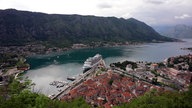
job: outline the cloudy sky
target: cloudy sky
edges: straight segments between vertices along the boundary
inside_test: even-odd
[[[90,15],[103,16],[107,17],[110,16],[114,16],[119,18],[123,17],[124,18],[128,18],[133,17],[146,23],[153,26],[160,25],[168,25],[183,24],[192,25],[192,0],[0,0],[0,9],[14,8],[20,10],[26,10],[31,11],[48,13],[53,14],[53,13],[62,14],[71,14]]]

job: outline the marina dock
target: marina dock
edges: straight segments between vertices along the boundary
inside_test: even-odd
[[[85,72],[82,76],[73,81],[72,83],[67,86],[65,87],[67,88],[63,88],[65,89],[56,95],[50,98],[53,99],[51,100],[58,99],[60,100],[61,97],[66,94],[70,92],[70,90],[71,90],[80,84],[92,75],[94,74],[95,70],[98,66],[98,65],[102,63],[102,65],[103,63],[106,68],[104,60],[102,58],[98,63],[97,61],[97,65],[93,65],[95,66],[93,67],[89,70]]]

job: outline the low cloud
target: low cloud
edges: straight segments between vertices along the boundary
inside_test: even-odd
[[[144,0],[144,2],[153,4],[157,5],[165,3],[167,0]]]
[[[187,14],[184,14],[180,16],[176,16],[173,18],[178,19],[184,19],[192,17],[191,16]]]
[[[101,3],[103,4],[99,4],[98,7],[102,9],[111,8],[112,8],[112,5],[111,5],[107,3]]]

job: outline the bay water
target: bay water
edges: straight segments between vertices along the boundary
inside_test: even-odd
[[[91,48],[74,50],[68,51],[61,53],[46,55],[39,55],[28,58],[27,61],[30,64],[31,68],[24,75],[24,77],[27,77],[32,80],[35,84],[34,88],[33,86],[33,91],[42,93],[46,95],[58,93],[58,89],[54,86],[49,85],[50,82],[55,81],[67,81],[67,77],[77,76],[78,75],[83,73],[82,71],[82,67],[85,60],[89,57],[91,57],[98,53],[101,54],[107,65],[111,63],[127,60],[134,61],[141,61],[156,62],[160,62],[169,57],[183,55],[191,53],[189,50],[183,50],[180,48],[192,47],[192,39],[185,39],[184,42],[177,42],[155,43],[151,43],[140,45],[121,46],[115,47],[111,47]]]

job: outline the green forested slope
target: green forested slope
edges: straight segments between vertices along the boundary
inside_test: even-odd
[[[111,17],[99,17],[91,16],[69,15],[65,15],[49,14],[39,13],[24,11],[20,11],[12,9],[5,10],[0,10],[0,45],[23,45],[32,42],[38,42],[43,41],[53,45],[58,44],[65,46],[70,45],[74,43],[89,43],[93,41],[96,42],[98,41],[103,42],[110,41],[115,42],[134,41],[151,42],[155,40],[160,41],[173,41],[173,39],[167,38],[160,35],[149,26],[144,23],[137,20],[133,18],[127,19]]]

